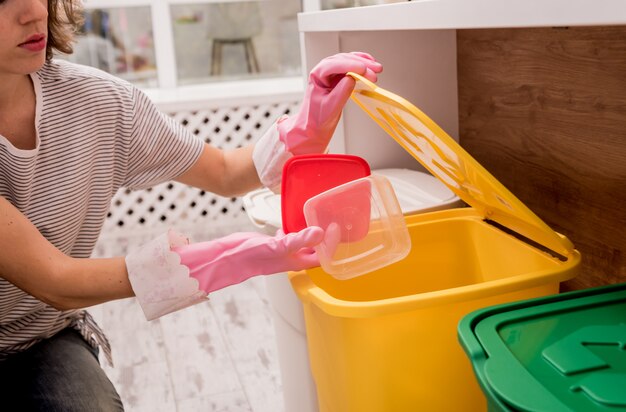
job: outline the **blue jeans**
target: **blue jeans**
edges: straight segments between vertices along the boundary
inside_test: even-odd
[[[61,411],[66,412],[123,411],[123,404],[113,385],[100,366],[98,359],[98,350],[91,347],[75,329],[66,328],[50,338],[38,343],[25,351],[11,356],[0,363],[0,400],[3,410],[10,410],[9,404],[16,411]]]

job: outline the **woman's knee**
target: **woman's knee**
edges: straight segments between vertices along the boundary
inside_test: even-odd
[[[66,329],[54,336],[39,343],[26,351],[13,356],[0,365],[1,375],[11,378],[1,390],[7,396],[15,401],[14,405],[29,405],[22,410],[69,411],[123,411],[123,406],[119,395],[99,364],[96,354],[76,330]]]

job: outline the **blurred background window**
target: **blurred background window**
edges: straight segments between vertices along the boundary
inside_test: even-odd
[[[301,64],[297,14],[303,11],[303,3],[309,9],[314,10],[364,6],[397,2],[406,0],[163,0],[136,0],[129,4],[124,0],[85,0],[85,22],[72,55],[59,57],[101,69],[145,88],[169,88],[185,85],[205,84],[214,82],[301,76]]]
[[[176,84],[181,85],[260,78],[300,76],[300,57],[297,15],[302,9],[302,0],[267,0],[247,1],[231,0],[225,1],[172,2],[169,6],[173,52],[175,60]],[[155,47],[168,47],[167,43],[155,45],[152,18],[152,7],[164,0],[153,0],[151,5],[103,8],[88,7],[85,13],[85,22],[72,55],[59,57],[75,62],[99,68],[143,87],[152,88],[159,87],[157,68]]]
[[[300,55],[297,22],[297,13],[302,12],[302,3],[298,0],[259,0],[257,1],[245,1],[213,2],[202,4],[184,4],[171,6],[171,12],[178,82],[180,84],[201,83],[215,81],[292,76],[300,76]]]
[[[72,55],[65,57],[70,61],[95,67],[103,70],[141,86],[150,87],[158,87],[154,45],[152,35],[152,26],[151,11],[149,6],[133,7],[98,9],[89,9],[85,11],[85,20]]]

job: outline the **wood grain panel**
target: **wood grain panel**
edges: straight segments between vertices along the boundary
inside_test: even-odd
[[[460,142],[473,156],[549,225],[572,240],[583,256],[582,272],[579,277],[565,284],[563,290],[578,289],[626,281],[626,26],[610,27],[459,30],[457,34],[458,54]]]

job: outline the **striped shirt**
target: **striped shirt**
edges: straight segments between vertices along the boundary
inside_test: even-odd
[[[146,188],[175,178],[191,167],[202,151],[203,142],[170,117],[159,112],[144,94],[129,83],[95,69],[59,60],[51,60],[31,76],[36,95],[36,148],[32,150],[19,150],[0,134],[0,193],[26,216],[51,243],[67,255],[78,258],[86,258],[90,256],[99,235],[112,198],[120,187],[135,189]],[[84,310],[59,311],[31,296],[0,277],[0,358],[21,351],[69,326],[78,329],[89,343],[102,346],[108,352],[106,337]]]

